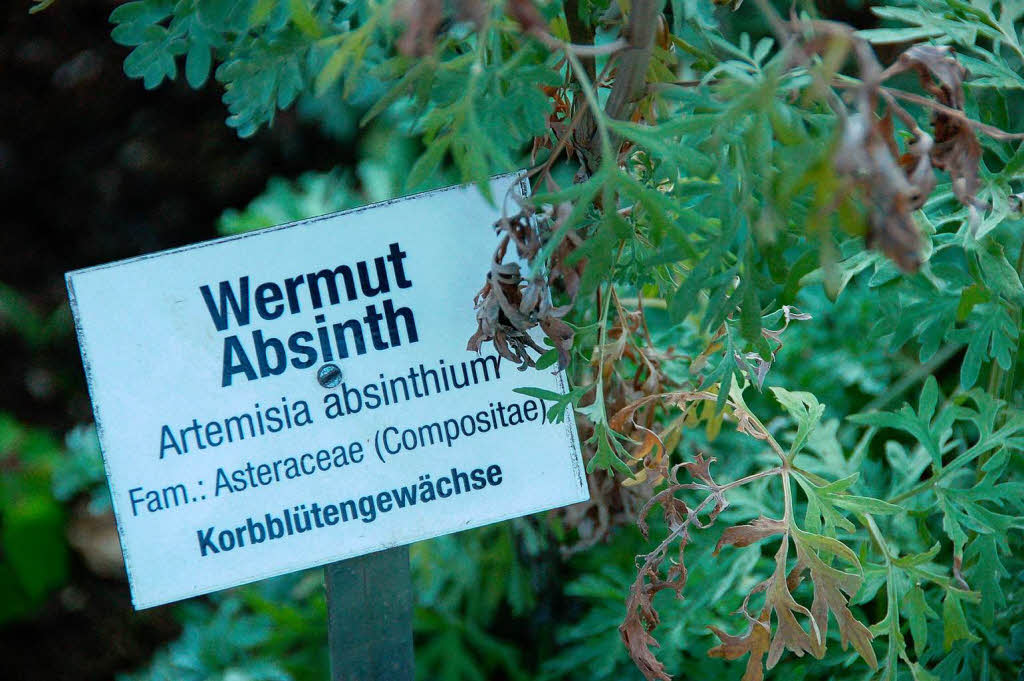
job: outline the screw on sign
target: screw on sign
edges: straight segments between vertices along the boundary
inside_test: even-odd
[[[321,367],[317,373],[317,379],[320,385],[325,388],[333,388],[339,385],[343,376],[341,369],[336,364],[328,363]]]

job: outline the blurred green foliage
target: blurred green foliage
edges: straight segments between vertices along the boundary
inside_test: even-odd
[[[65,510],[51,492],[51,478],[54,466],[61,458],[60,444],[45,431],[24,426],[7,414],[0,413],[0,545],[0,623],[30,614],[41,605],[53,590],[63,585],[68,577],[68,547],[64,536]]]

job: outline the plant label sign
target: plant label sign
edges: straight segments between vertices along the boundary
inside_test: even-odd
[[[554,402],[513,391],[533,386],[554,393],[567,393],[565,375],[544,370],[522,371],[493,352],[467,353],[465,344],[477,327],[471,305],[497,243],[492,225],[501,213],[470,186],[442,190],[70,273],[67,282],[135,607],[140,609],[366,553],[586,500],[588,492],[571,408],[559,423],[544,418]],[[526,180],[507,175],[492,180],[491,191],[499,202],[509,189],[526,195]]]

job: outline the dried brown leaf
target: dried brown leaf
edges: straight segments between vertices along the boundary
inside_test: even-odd
[[[495,228],[499,234],[507,234],[516,246],[518,256],[528,261],[532,261],[537,254],[541,246],[539,231],[535,227],[532,211],[524,210],[514,216],[508,217],[504,216],[495,223]]]
[[[622,625],[619,626],[620,635],[632,659],[647,681],[671,681],[671,677],[666,673],[664,664],[660,662],[651,650],[661,646],[648,630],[657,627],[659,618],[650,601],[650,596],[635,598],[632,594],[627,602],[628,614]]]
[[[574,332],[561,318],[572,306],[552,307],[551,284],[560,278],[573,298],[578,289],[581,270],[579,263],[570,266],[566,261],[578,243],[574,234],[567,235],[550,257],[550,275],[537,274],[527,281],[522,275],[519,262],[504,262],[509,245],[514,244],[519,258],[529,261],[535,259],[551,233],[569,214],[571,206],[564,204],[535,214],[533,207],[527,206],[515,216],[501,218],[494,225],[501,238],[492,260],[485,284],[474,298],[478,327],[467,343],[468,350],[479,351],[483,343],[492,341],[499,355],[519,364],[521,370],[536,364],[529,350],[542,354],[547,351],[533,340],[529,331],[539,324],[558,352],[558,370],[563,370],[569,365]]]
[[[546,31],[546,25],[540,13],[530,0],[508,0],[506,7],[507,14],[513,18],[522,28],[526,32]]]
[[[981,184],[979,173],[981,147],[970,125],[963,119],[935,110],[931,116],[935,143],[931,150],[931,160],[934,167],[948,172],[952,180],[954,193],[963,205],[978,207],[976,196]],[[964,98],[963,81],[969,77],[969,71],[957,61],[954,50],[948,46],[926,45],[915,45],[904,52],[895,65],[886,71],[887,76],[913,69],[917,73],[922,87],[934,97],[938,103],[960,111],[964,111]]]
[[[710,630],[721,640],[721,644],[709,650],[708,656],[728,660],[735,660],[749,654],[746,669],[741,681],[762,681],[764,677],[763,666],[763,659],[769,648],[771,635],[767,612],[762,618],[751,622],[747,632],[741,636],[732,636],[714,626],[709,626]]]
[[[545,334],[553,343],[558,355],[558,371],[564,370],[569,365],[574,336],[574,331],[568,324],[552,315],[548,315],[540,319],[540,325]]]
[[[489,10],[487,3],[480,0],[455,0],[456,20],[468,22],[477,27],[482,26]]]
[[[785,649],[788,649],[801,658],[806,651],[819,658],[817,643],[822,640],[810,611],[795,601],[788,587],[785,565],[788,552],[789,537],[785,536],[775,557],[777,567],[767,586],[765,608],[774,611],[777,623],[765,663],[767,669],[771,669],[776,665]],[[797,614],[806,616],[812,626],[813,637],[798,623]]]
[[[723,533],[712,554],[717,556],[725,544],[739,548],[748,546],[756,542],[771,536],[785,534],[788,526],[782,521],[760,516],[748,524],[729,527]]]
[[[964,104],[963,82],[970,73],[956,60],[954,50],[948,46],[921,44],[910,47],[900,55],[897,63],[888,69],[884,75],[886,77],[909,70],[914,70],[920,78],[922,87],[931,94],[941,103],[952,108],[963,110]]]
[[[848,573],[826,564],[815,552],[797,537],[795,541],[798,558],[798,568],[806,568],[809,572],[814,588],[811,612],[821,636],[816,654],[819,657],[824,654],[825,638],[828,628],[828,611],[832,612],[839,626],[841,645],[845,651],[850,644],[872,668],[877,668],[877,658],[871,645],[872,635],[865,625],[858,621],[848,607],[848,597],[855,595],[861,584],[861,577]]]
[[[836,170],[861,187],[869,204],[867,246],[882,251],[905,271],[915,272],[921,265],[921,235],[911,216],[915,207],[930,191],[933,184],[930,163],[921,167],[915,162],[911,179],[893,152],[895,145],[891,133],[891,121],[885,124],[872,113],[849,116],[844,122],[841,140],[834,159]]]
[[[668,589],[680,594],[686,584],[687,574],[683,554],[689,539],[688,525],[684,524],[647,557],[630,589],[626,604],[627,615],[619,629],[621,637],[634,662],[648,681],[670,681],[663,664],[657,660],[652,649],[661,646],[651,633],[660,623],[660,617],[653,604],[653,597],[661,591]],[[667,572],[664,579],[659,575],[658,566],[665,558],[672,538],[678,536],[680,542],[678,559]]]
[[[711,486],[718,487],[711,476],[710,469],[710,465],[718,460],[714,457],[706,457],[699,451],[691,462],[686,462],[682,464],[693,477],[702,481]]]
[[[405,30],[395,45],[400,53],[407,56],[420,57],[430,54],[433,50],[437,30],[442,23],[443,0],[403,0],[395,6],[394,14],[395,18],[405,23]]]

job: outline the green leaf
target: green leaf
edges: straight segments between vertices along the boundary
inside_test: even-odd
[[[209,45],[202,42],[194,41],[190,46],[186,56],[185,67],[185,73],[187,82],[192,88],[197,89],[201,88],[205,83],[209,75],[211,64],[211,51]]]
[[[743,287],[742,304],[740,311],[741,332],[744,338],[751,343],[761,338],[761,309],[759,297],[756,285],[749,276],[744,279]],[[753,268],[752,262],[748,267],[748,272],[752,272]]]
[[[1010,264],[1001,248],[995,253],[980,248],[976,251],[984,279],[984,283],[992,290],[1006,299],[1019,305],[1024,304],[1024,287],[1014,266]]]
[[[837,527],[849,532],[855,531],[855,527],[849,520],[836,510],[828,494],[822,491],[823,488],[816,485],[801,474],[797,473],[793,476],[807,497],[807,507],[805,515],[805,526],[807,530],[816,533],[823,529],[823,522],[825,531],[833,531]]]
[[[943,639],[944,649],[948,651],[952,648],[953,643],[960,640],[966,640],[972,642],[977,642],[981,640],[970,631],[960,600],[960,597],[954,589],[947,589],[943,604],[942,614],[943,622]]]
[[[164,79],[172,80],[176,77],[177,69],[167,30],[161,26],[153,26],[146,30],[146,40],[132,51],[124,61],[124,70],[126,75],[132,78],[139,78],[143,79],[144,86],[148,89],[156,88]]]
[[[950,428],[957,415],[954,409],[944,409],[935,416],[936,406],[940,398],[937,383],[934,377],[929,377],[923,387],[917,413],[909,405],[905,405],[897,412],[877,412],[850,416],[849,420],[858,424],[902,430],[912,435],[928,452],[931,457],[933,470],[937,472],[942,469],[942,453],[945,442],[951,437]]]
[[[29,9],[29,13],[33,14],[37,13],[46,9],[53,4],[57,0],[32,0],[35,4]]]
[[[960,377],[961,388],[965,390],[970,389],[977,381],[983,364],[990,359],[994,361],[1005,370],[1009,370],[1019,332],[1018,328],[1003,305],[996,303],[977,305],[972,312],[969,327],[950,332],[949,339],[967,343],[967,348],[961,368]]]
[[[821,405],[813,394],[806,392],[792,392],[779,387],[772,387],[771,390],[777,400],[797,423],[798,428],[789,452],[788,458],[791,462],[803,447],[811,433],[820,421],[825,409],[825,405]]]
[[[941,549],[941,544],[937,542],[927,551],[922,553],[906,555],[893,560],[893,564],[902,567],[914,567],[931,562]]]
[[[671,297],[668,308],[671,319],[675,322],[681,322],[687,317],[697,304],[697,293],[706,283],[717,264],[717,259],[709,255],[701,260],[686,277]]]
[[[323,32],[316,17],[313,14],[306,0],[289,0],[289,6],[292,20],[302,33],[311,38],[319,38]]]
[[[52,590],[62,585],[68,578],[68,552],[64,534],[64,512],[52,497],[41,495],[31,495],[5,507],[0,543],[4,559],[8,562],[31,601],[38,603]]]
[[[615,438],[614,432],[603,423],[596,421],[594,434],[587,443],[596,443],[596,449],[594,455],[587,464],[587,472],[591,473],[597,470],[618,471],[628,476],[633,477],[632,471],[623,459],[628,455]]]
[[[860,562],[855,553],[848,547],[837,539],[823,535],[805,532],[797,528],[792,528],[794,540],[819,552],[828,554],[842,559],[859,570],[861,566]]]
[[[429,82],[432,78],[434,67],[434,61],[427,59],[417,60],[410,65],[405,58],[401,58],[401,63],[406,67],[401,78],[397,80],[383,96],[379,97],[373,105],[364,115],[360,122],[360,126],[365,126],[408,92],[413,89],[417,82]]]
[[[885,296],[881,302],[884,319],[883,327],[889,332],[889,349],[894,353],[908,342],[915,339],[920,346],[919,360],[924,363],[935,354],[952,333],[956,322],[956,312],[960,304],[960,286],[952,284],[938,288],[923,277],[916,277],[908,281],[903,281],[898,291],[889,296]]]
[[[315,91],[317,95],[321,95],[328,89],[336,83],[347,63],[352,56],[351,51],[344,45],[336,49],[320,71],[315,81]]]
[[[535,387],[515,388],[514,392],[545,401],[554,403],[548,409],[546,416],[547,421],[551,423],[560,423],[564,420],[567,407],[575,405],[590,388],[590,386],[578,386],[563,394]]]
[[[558,353],[557,349],[551,349],[536,359],[535,368],[538,370],[544,370],[554,365],[558,359]]]
[[[306,41],[295,36],[281,36],[270,40],[254,37],[246,38],[237,46],[231,57],[216,69],[216,78],[226,87],[223,99],[229,110],[228,125],[235,128],[241,137],[252,136],[262,125],[272,123],[277,109],[289,106],[308,85],[305,64],[310,48]]]
[[[170,16],[173,10],[174,4],[173,0],[140,0],[133,2],[128,2],[120,5],[113,10],[109,18],[110,23],[120,25],[128,25],[149,26],[164,20]]]
[[[893,28],[871,29],[862,30],[855,32],[858,37],[874,44],[888,44],[918,42],[922,39],[941,35],[941,29],[922,27],[918,28],[903,28],[897,29]]]
[[[913,681],[940,681],[938,676],[935,675],[925,669],[919,663],[912,663],[910,666]]]
[[[976,283],[963,289],[958,307],[956,313],[956,321],[961,322],[966,320],[968,316],[975,306],[981,303],[989,302],[992,298],[990,292],[981,283]]]
[[[1003,612],[1006,606],[1006,595],[1000,582],[1011,575],[1000,559],[998,545],[1000,539],[992,535],[980,536],[971,543],[965,555],[965,561],[972,563],[966,575],[972,588],[981,593],[981,609],[982,619],[986,626],[992,626],[996,619],[996,614]]]
[[[905,509],[901,507],[875,498],[850,495],[842,495],[836,494],[829,497],[835,505],[855,513],[865,513],[879,515],[889,515],[901,512]]]
[[[416,187],[424,183],[428,178],[434,174],[448,150],[449,139],[436,139],[429,143],[423,153],[413,165],[406,180],[406,186],[410,188]]]
[[[935,619],[939,616],[927,604],[924,591],[919,586],[915,586],[907,592],[903,599],[903,610],[909,623],[914,642],[914,647],[918,658],[925,652],[928,638],[927,633],[927,619]]]

